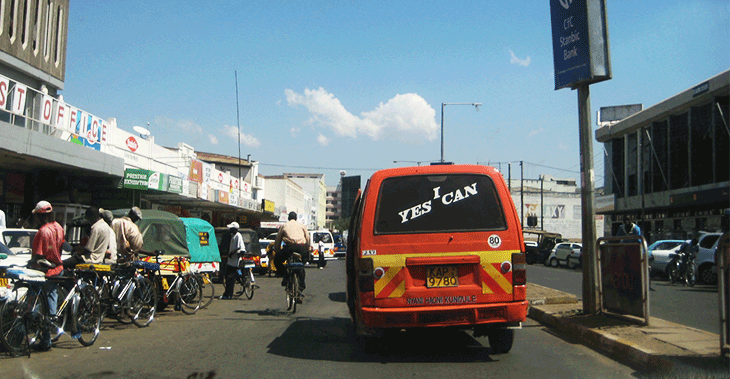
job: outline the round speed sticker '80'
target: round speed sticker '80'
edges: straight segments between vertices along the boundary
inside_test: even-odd
[[[488,241],[489,246],[494,249],[499,248],[501,245],[501,240],[500,236],[495,234],[496,235],[493,235],[489,236]]]

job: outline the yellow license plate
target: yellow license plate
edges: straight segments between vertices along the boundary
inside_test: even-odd
[[[7,287],[8,283],[8,279],[6,278],[0,278],[0,287]]]
[[[451,287],[458,286],[458,271],[456,266],[428,266],[426,274],[426,284],[428,288],[441,287]]]
[[[204,284],[209,284],[211,283],[207,274],[206,275],[202,275],[203,280]]]
[[[163,277],[161,281],[162,282],[162,286],[164,290],[168,290],[169,289],[169,285],[166,278]]]

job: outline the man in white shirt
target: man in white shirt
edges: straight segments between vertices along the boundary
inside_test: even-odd
[[[234,221],[231,224],[227,225],[231,234],[231,239],[227,256],[227,262],[225,266],[225,289],[223,294],[220,299],[225,300],[232,298],[235,283],[238,273],[238,267],[240,258],[245,252],[245,247],[242,236],[238,231],[239,227],[238,223]]]

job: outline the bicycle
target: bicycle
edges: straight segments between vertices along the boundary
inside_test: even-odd
[[[681,254],[672,253],[668,256],[672,259],[669,264],[667,270],[670,284],[678,283],[680,280],[684,281],[687,286],[692,287],[696,284],[697,268],[695,262],[696,254],[686,253],[689,254],[686,264],[682,263]]]
[[[19,268],[7,269],[6,277],[13,280],[13,291],[0,309],[0,341],[13,356],[30,354],[30,348],[41,342],[43,335],[48,333],[52,342],[65,332],[70,332],[72,337],[85,346],[92,346],[98,337],[101,320],[101,307],[96,289],[81,277],[76,270],[71,277],[53,277],[45,278],[42,272]],[[59,296],[65,294],[54,315],[49,314],[46,290],[43,283],[47,281],[59,283],[60,287],[73,283],[69,290],[59,291]],[[72,322],[69,329],[65,328],[66,319],[69,315]]]
[[[193,275],[198,279],[202,294],[202,300],[200,308],[205,308],[210,305],[215,297],[215,287],[211,281],[209,273],[205,272],[194,272]]]
[[[163,293],[162,300],[166,303],[173,297],[176,303],[175,309],[180,309],[183,313],[191,315],[196,313],[201,307],[203,296],[203,289],[201,286],[202,281],[195,274],[188,271],[189,263],[187,259],[182,257],[175,257],[167,261],[159,262],[159,256],[163,253],[157,250],[154,255],[157,265],[157,270],[149,270],[149,278],[154,285]],[[160,265],[172,264],[175,269],[175,278],[172,284],[168,284],[167,279],[161,275]]]
[[[254,295],[255,288],[259,287],[255,283],[252,269],[256,266],[252,258],[243,257],[239,263],[239,267],[237,270],[237,274],[235,287],[233,295],[235,297],[239,297],[244,293],[249,301]]]
[[[292,313],[296,313],[297,304],[301,304],[303,301],[303,295],[301,292],[299,281],[299,273],[304,270],[304,265],[301,254],[293,252],[289,258],[288,262],[285,266],[286,270],[285,276],[286,278],[286,284],[285,289],[287,309],[292,311]]]

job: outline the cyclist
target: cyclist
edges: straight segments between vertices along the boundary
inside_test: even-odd
[[[38,202],[36,206],[32,212],[36,217],[40,226],[37,233],[33,239],[32,250],[33,255],[31,261],[33,267],[44,269],[37,261],[43,258],[49,262],[51,267],[46,270],[46,277],[60,276],[64,268],[60,257],[63,244],[64,244],[64,229],[55,221],[52,206],[49,202],[43,200]],[[56,283],[46,281],[44,287],[47,296],[49,315],[55,315],[57,308],[58,292]],[[40,350],[44,351],[51,349],[52,343],[48,324],[44,324],[39,345],[34,347]]]
[[[282,286],[286,286],[286,270],[278,270],[281,267],[285,267],[284,262],[288,260],[292,253],[295,252],[300,254],[304,262],[309,261],[309,251],[310,243],[309,234],[305,226],[297,221],[297,216],[296,212],[290,212],[288,216],[288,222],[281,226],[278,233],[274,244],[275,254],[274,262],[277,270],[277,276],[283,276],[282,282]],[[300,292],[306,288],[305,281],[305,274],[304,270],[300,270],[298,276],[299,276]],[[286,245],[282,247],[282,241]]]
[[[680,277],[684,277],[685,273],[686,273],[687,263],[691,255],[696,257],[699,251],[698,238],[693,237],[690,242],[684,242],[681,246],[678,252],[681,258],[680,271],[679,273]]]
[[[245,245],[242,236],[238,231],[239,227],[238,223],[234,221],[227,226],[231,235],[226,264],[224,268],[225,288],[224,292],[220,299],[225,300],[232,299],[233,292],[238,272],[238,266],[240,258],[245,252]]]
[[[136,254],[143,248],[143,237],[135,221],[142,219],[142,211],[137,207],[132,207],[125,217],[117,218],[112,221],[112,228],[115,234],[117,241],[117,263],[121,264],[136,260]]]

